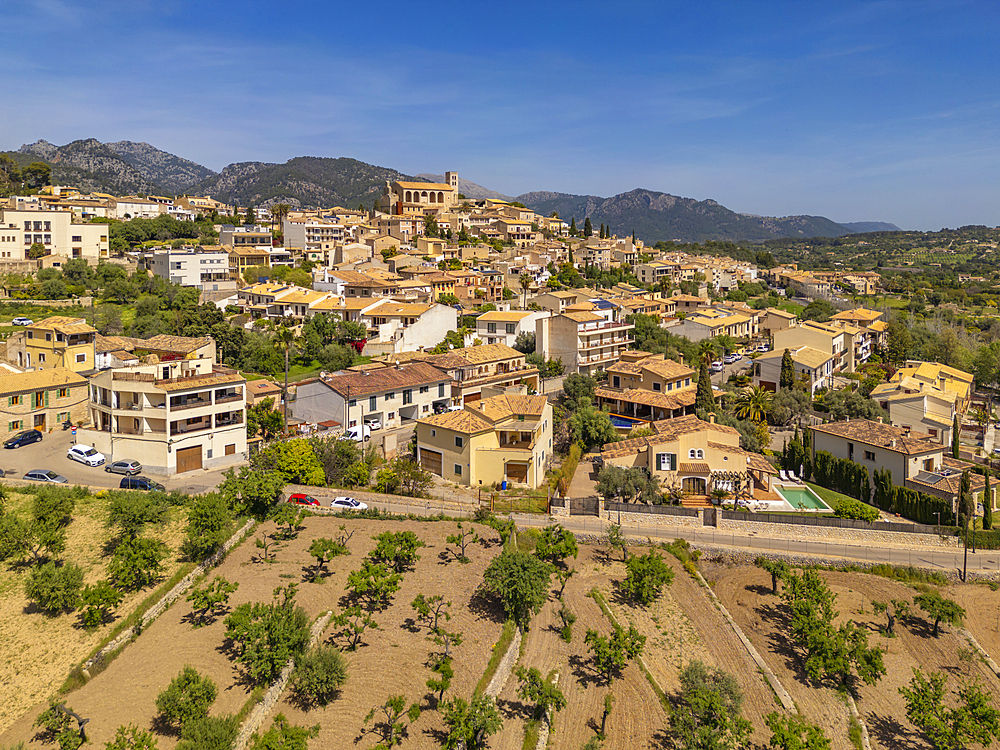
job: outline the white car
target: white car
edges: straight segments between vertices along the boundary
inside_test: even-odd
[[[368,509],[367,504],[350,497],[344,496],[337,496],[332,499],[331,504],[331,508],[342,510],[364,510]]]
[[[720,360],[716,360],[711,363],[710,368],[712,372],[723,372],[724,368],[724,363]]]
[[[366,421],[366,426],[373,430],[378,430],[382,428],[381,420],[377,419],[373,419],[367,422]]]
[[[367,425],[350,427],[343,435],[344,438],[352,439],[357,442],[367,441],[370,440],[371,434],[371,426]]]
[[[738,354],[734,353],[729,353],[731,354],[726,354],[723,361],[727,364],[732,364],[741,360],[742,356]]]
[[[92,447],[81,444],[73,445],[68,451],[67,458],[80,462],[90,466],[99,466],[105,464],[105,456]]]
[[[33,324],[32,319],[20,316],[16,317],[12,320],[12,325],[23,326],[29,326]]]

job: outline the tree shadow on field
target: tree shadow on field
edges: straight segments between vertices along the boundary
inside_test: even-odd
[[[769,586],[761,584],[748,584],[745,588],[746,591],[761,596],[774,596],[773,589]]]
[[[401,627],[407,630],[412,633],[420,633],[423,628],[419,625],[415,619],[411,617],[408,617],[404,619]]]
[[[506,699],[497,700],[497,707],[506,720],[518,718],[527,721],[532,718],[536,707],[533,705],[529,705],[520,700]]]
[[[585,689],[592,685],[603,685],[604,681],[603,677],[595,672],[590,665],[588,660],[575,654],[570,656],[569,663],[572,673],[581,687]]]
[[[433,740],[435,747],[444,747],[448,740],[449,736],[449,732],[440,728],[427,728],[421,731]]]
[[[179,738],[180,734],[180,727],[176,725],[161,714],[157,714],[153,719],[151,723],[151,727],[155,733],[165,737]]]
[[[929,621],[919,616],[915,617],[909,617],[905,618],[905,627],[908,632],[917,637],[928,639],[933,639],[938,637],[933,634],[933,621]],[[944,631],[939,629],[939,637]]]
[[[468,606],[469,612],[478,618],[502,624],[506,620],[502,604],[490,596],[477,591],[470,598]]]
[[[919,734],[904,726],[892,716],[869,713],[864,719],[869,733],[877,742],[880,746],[897,750],[915,750],[926,746]]]

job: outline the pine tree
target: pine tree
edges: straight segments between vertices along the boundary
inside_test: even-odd
[[[989,530],[992,528],[993,500],[993,492],[990,485],[991,477],[988,467],[984,472],[985,486],[983,500],[984,513],[983,518],[983,530]]]
[[[592,237],[593,232],[592,223],[589,217],[586,217],[584,227],[584,237],[587,238]]]
[[[786,347],[782,358],[779,379],[779,387],[782,389],[790,389],[794,386],[795,378],[794,364],[789,350]]]
[[[960,425],[958,415],[956,414],[953,421],[952,450],[952,457],[955,459],[961,459],[960,450]]]
[[[715,405],[711,383],[708,363],[704,360],[702,360],[699,371],[695,407],[697,411],[713,412]]]

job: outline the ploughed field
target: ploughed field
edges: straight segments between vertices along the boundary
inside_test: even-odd
[[[453,651],[455,676],[445,696],[469,698],[482,677],[504,626],[499,603],[479,592],[484,570],[502,550],[496,532],[475,524],[482,541],[468,547],[469,563],[460,563],[446,537],[457,530],[451,521],[373,520],[314,516],[305,518],[296,537],[274,543],[274,560],[262,561],[253,540],[277,532],[273,523],[263,524],[208,575],[240,583],[228,602],[230,610],[245,602],[270,602],[275,589],[297,583],[296,601],[313,621],[328,611],[338,614],[346,605],[347,577],[374,547],[373,536],[385,531],[413,531],[425,544],[388,606],[372,615],[380,627],[365,632],[358,650],[344,651],[348,677],[338,697],[325,707],[303,707],[287,687],[261,726],[264,731],[279,712],[295,725],[320,727],[311,747],[370,747],[380,740],[362,729],[369,710],[398,693],[424,710],[406,730],[401,747],[438,748],[447,731],[427,683],[431,654],[440,651],[414,619],[411,603],[417,595],[441,595],[452,604],[447,629],[463,636]],[[742,714],[753,724],[752,744],[766,747],[770,734],[763,717],[783,709],[740,640],[707,593],[668,552],[661,552],[676,574],[673,581],[650,607],[638,606],[622,596],[619,585],[627,573],[619,554],[597,545],[581,545],[578,558],[565,561],[575,572],[564,587],[564,603],[577,616],[569,643],[562,639],[555,577],[550,596],[524,635],[517,664],[557,677],[568,704],[554,719],[548,747],[578,749],[599,730],[606,693],[615,695],[603,748],[639,749],[664,747],[669,714],[653,683],[671,700],[678,696],[680,669],[695,659],[733,674],[743,694]],[[193,628],[191,605],[182,598],[166,611],[98,675],[64,697],[69,707],[88,719],[88,739],[98,747],[111,739],[120,725],[133,724],[155,733],[161,750],[171,750],[179,740],[175,731],[157,722],[156,698],[187,664],[219,686],[211,716],[237,714],[258,696],[226,644],[224,615],[205,627]],[[837,571],[820,573],[836,594],[839,613],[867,629],[870,643],[884,647],[887,674],[872,687],[857,682],[857,705],[875,748],[931,748],[924,735],[908,723],[899,687],[909,682],[913,667],[946,672],[954,688],[960,676],[977,678],[1000,705],[1000,680],[977,659],[967,659],[968,644],[947,624],[935,638],[922,614],[897,622],[895,639],[881,635],[886,616],[874,612],[872,602],[912,598],[918,593],[911,587],[869,574]],[[771,591],[771,576],[755,567],[702,559],[699,565],[710,585],[808,720],[824,729],[836,750],[850,750],[848,705],[831,684],[814,684],[803,671],[802,656],[790,638],[787,608]],[[6,718],[0,746],[46,747],[31,726],[68,671],[100,636],[75,629],[72,617],[50,618],[26,610],[23,598],[5,570],[2,608],[7,664],[2,684]],[[647,639],[641,663],[631,662],[609,686],[594,669],[584,637],[589,628],[607,636],[613,627],[600,602],[623,627],[633,626]],[[994,657],[1000,656],[1000,593],[971,583],[941,590],[967,609],[966,625]],[[520,750],[534,707],[518,697],[518,680],[512,674],[497,697],[504,727],[489,740],[489,748]],[[322,583],[310,581],[315,560],[307,551],[314,538],[338,536],[341,524],[350,533],[349,554],[332,559]],[[74,557],[99,556],[100,525],[83,514],[70,534]],[[331,622],[319,639],[343,647],[340,628]]]

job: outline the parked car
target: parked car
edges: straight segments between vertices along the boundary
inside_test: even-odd
[[[33,324],[33,320],[26,317],[21,316],[15,317],[12,321],[12,325],[23,326],[29,326]]]
[[[757,350],[760,353],[765,353],[769,351],[769,347],[767,343],[762,343],[758,345]]]
[[[320,504],[319,500],[311,496],[301,493],[295,493],[290,496],[288,502],[302,505],[319,506]]]
[[[42,440],[42,434],[39,430],[32,429],[20,433],[4,442],[4,448],[9,449],[14,449],[37,442]]]
[[[73,445],[68,451],[67,458],[80,462],[90,466],[99,466],[105,463],[105,456],[92,447],[81,444]]]
[[[371,428],[367,425],[350,427],[344,434],[344,437],[352,439],[358,442],[365,441],[369,441],[371,436]]]
[[[710,368],[712,372],[723,372],[724,368],[724,363],[720,360],[716,360],[711,363]]]
[[[143,476],[134,476],[130,477],[124,477],[121,481],[119,487],[123,489],[145,490],[149,491],[153,490],[162,491],[165,489],[163,485]]]
[[[742,355],[734,353],[729,353],[724,356],[723,360],[725,364],[732,364],[741,360],[742,359]]]
[[[29,480],[56,483],[68,483],[67,478],[50,470],[30,470],[23,477],[24,480]]]
[[[373,419],[367,422],[366,421],[366,426],[370,428],[370,430],[378,430],[382,428],[382,422],[378,419]]]
[[[138,461],[126,459],[115,461],[105,466],[105,472],[123,474],[127,476],[133,476],[138,474],[142,471],[142,466]]]
[[[332,499],[331,504],[331,508],[343,510],[364,510],[368,509],[368,505],[353,498],[345,496],[337,496]]]

